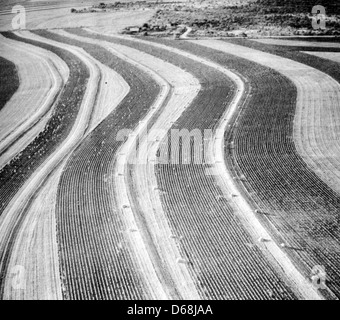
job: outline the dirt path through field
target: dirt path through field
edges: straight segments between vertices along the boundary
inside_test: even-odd
[[[68,79],[69,71],[65,63],[56,55],[46,50],[0,36],[2,45],[0,49],[0,55],[15,63],[19,72],[20,85],[17,91],[0,112],[0,168],[4,166],[7,162],[28,145],[45,126],[53,109],[54,104],[62,87]]]

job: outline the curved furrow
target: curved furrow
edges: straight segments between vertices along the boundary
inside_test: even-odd
[[[300,154],[304,160],[324,182],[330,186],[339,194],[338,174],[340,165],[338,156],[339,152],[339,142],[337,138],[339,131],[339,111],[337,105],[339,104],[333,80],[333,88],[329,91],[322,82],[326,74],[330,76],[339,83],[340,81],[340,70],[338,62],[333,59],[328,59],[321,57],[322,54],[330,56],[337,56],[337,52],[321,52],[308,54],[300,51],[313,49],[307,47],[293,46],[289,47],[277,45],[271,45],[259,44],[253,41],[233,40],[238,44],[244,45],[258,50],[263,51],[284,57],[304,64],[314,69],[321,70],[321,74],[314,84],[317,87],[320,82],[319,93],[321,89],[324,95],[328,97],[328,100],[322,102],[319,106],[312,103],[308,109],[298,109],[295,117],[294,128],[294,140]],[[308,96],[305,101],[315,101],[315,98]],[[333,51],[336,49],[320,48],[320,50],[329,51]],[[326,84],[330,79],[326,79]],[[329,99],[334,99],[330,103]],[[314,96],[316,92],[313,91]]]
[[[64,37],[56,34],[46,33],[47,36],[64,43],[71,43],[83,48],[95,58],[116,71],[125,79],[131,88],[129,93],[114,111],[91,132],[70,158],[62,175],[58,190],[57,215],[61,269],[62,276],[65,289],[64,298],[73,299],[142,299],[150,297],[139,271],[138,266],[131,252],[127,234],[129,231],[117,205],[114,192],[111,187],[112,183],[112,166],[116,160],[117,152],[123,141],[117,141],[117,134],[122,129],[135,128],[140,120],[146,115],[159,93],[160,88],[149,76],[134,66],[117,57],[109,51],[99,46]]]
[[[289,298],[294,296],[282,281],[274,269],[242,225],[237,216],[233,212],[213,178],[207,175],[206,169],[210,167],[209,163],[197,164],[171,163],[169,164],[158,164],[155,168],[164,209],[182,252],[183,259],[179,263],[187,263],[202,298],[244,298],[263,299],[283,297]],[[79,30],[71,30],[75,33],[119,44],[127,45],[153,55],[187,70],[200,80],[202,88],[197,97],[173,126],[172,128],[186,129],[191,130],[196,128],[202,131],[206,129],[214,129],[216,124],[230,102],[232,97],[233,87],[229,77],[218,71],[211,65],[197,64],[203,60],[189,54],[170,49],[164,46],[160,47],[150,42],[130,40],[122,38],[95,35]],[[178,144],[171,144],[171,148],[175,149],[174,154],[179,155]]]
[[[197,291],[185,264],[179,264],[177,260],[181,258],[181,253],[178,249],[176,239],[171,237],[172,231],[169,225],[160,201],[160,196],[157,190],[157,181],[155,173],[155,166],[151,163],[153,162],[160,144],[169,129],[195,97],[200,89],[198,81],[189,74],[178,68],[176,68],[172,65],[154,57],[128,47],[114,45],[115,49],[125,53],[129,57],[147,66],[155,71],[170,83],[172,88],[171,95],[162,109],[157,118],[152,126],[147,124],[151,117],[157,110],[150,114],[148,118],[143,119],[145,126],[139,126],[138,131],[138,150],[137,157],[135,157],[136,146],[133,142],[130,154],[122,162],[131,164],[126,167],[125,184],[130,185],[130,192],[128,193],[137,212],[146,221],[146,225],[151,236],[151,240],[157,247],[157,251],[163,265],[164,270],[168,270],[172,285],[176,290],[180,299],[199,299]],[[117,167],[117,173],[122,168]]]
[[[340,162],[338,156],[340,149],[340,143],[338,138],[340,127],[340,85],[333,79],[326,74],[297,62],[282,59],[272,60],[263,54],[263,58],[251,58],[256,62],[266,65],[280,72],[292,80],[297,88],[298,92],[296,113],[294,123],[294,142],[299,153],[308,165],[323,181],[340,194]],[[255,52],[249,52],[250,55]]]
[[[6,285],[11,289],[11,274],[14,268],[8,268],[9,264],[19,258],[21,248],[16,245],[20,242],[22,227],[31,217],[27,215],[37,193],[44,184],[46,180],[77,145],[82,139],[88,128],[98,87],[98,82],[100,75],[98,68],[88,55],[74,47],[62,45],[49,41],[26,32],[21,32],[23,38],[10,35],[17,39],[47,48],[60,54],[68,65],[70,69],[70,78],[59,101],[60,107],[56,106],[56,111],[51,119],[47,128],[39,137],[44,139],[46,145],[42,144],[43,156],[34,164],[35,168],[34,176],[29,173],[30,167],[21,167],[27,170],[27,181],[22,179],[22,186],[17,192],[0,217],[1,253],[1,294],[5,294]],[[53,265],[57,261],[55,249],[49,260],[40,260],[47,269],[46,265],[51,261]],[[58,288],[54,288],[60,277],[54,273],[51,286],[58,296]],[[32,144],[23,153],[28,152],[28,159],[34,158],[34,154],[30,153],[37,146]],[[41,268],[38,278],[45,269]],[[48,137],[53,133],[53,140]],[[69,112],[65,115],[66,107]],[[87,83],[87,89],[83,88]],[[35,259],[28,254],[29,258]],[[27,281],[32,279],[28,276]],[[78,117],[78,106],[80,111]],[[56,240],[51,236],[52,241]],[[12,180],[8,180],[8,185]]]
[[[8,58],[16,64],[19,72],[20,84],[19,88],[1,111],[0,142],[0,169],[21,151],[43,130],[51,115],[60,92],[67,80],[69,71],[65,63],[58,56],[53,53],[31,45],[11,40],[1,36],[2,45],[0,50],[0,54]]]
[[[267,215],[258,215],[261,219],[273,233],[277,240],[285,243],[286,251],[294,260],[306,276],[310,276],[313,266],[322,264],[326,267],[328,279],[328,285],[334,293],[338,295],[339,244],[337,231],[339,204],[339,196],[323,182],[318,177],[311,169],[306,166],[304,159],[299,156],[299,145],[295,146],[293,139],[293,121],[294,113],[308,112],[309,108],[315,109],[319,105],[333,109],[339,100],[331,98],[339,94],[339,84],[327,75],[319,71],[293,61],[224,42],[208,41],[199,44],[259,63],[264,66],[269,66],[288,77],[296,87],[289,90],[281,83],[280,94],[264,84],[258,79],[258,83],[268,90],[266,98],[259,96],[253,98],[253,108],[246,108],[234,135],[235,151],[233,157],[240,174],[244,174],[247,180],[244,184],[251,193],[250,196],[264,212],[271,213]],[[309,135],[305,142],[313,141],[313,136]],[[269,98],[268,92],[272,92],[273,98]],[[318,83],[316,79],[322,79],[323,83]],[[323,158],[320,165],[324,165]],[[319,159],[314,157],[314,161]]]
[[[13,286],[11,277],[7,277],[4,293],[4,299],[62,299],[62,288],[60,279],[55,215],[55,209],[58,185],[62,171],[66,163],[65,159],[62,164],[46,179],[43,186],[36,191],[34,199],[30,205],[26,210],[27,212],[19,229],[17,237],[13,246],[8,269],[15,271],[17,266],[23,267],[25,275],[25,282],[18,286]],[[95,128],[118,104],[128,92],[129,88],[125,81],[116,73],[111,69],[103,65],[97,61],[93,60],[100,70],[101,78],[97,99],[88,124],[89,132]]]
[[[7,102],[13,95],[18,89],[20,84],[19,81],[19,77],[17,68],[15,64],[11,61],[4,58],[0,52],[0,108],[0,112]]]

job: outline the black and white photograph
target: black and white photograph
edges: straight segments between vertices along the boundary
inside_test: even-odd
[[[118,319],[163,318],[213,318],[222,307],[225,313],[229,300],[339,300],[340,294],[340,0],[4,0],[0,0],[0,300],[110,300]]]

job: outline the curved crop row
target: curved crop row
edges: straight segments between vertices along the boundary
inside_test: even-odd
[[[306,277],[310,277],[313,268],[317,265],[325,265],[327,273],[328,285],[332,292],[339,296],[339,264],[340,260],[338,235],[340,197],[308,167],[297,151],[293,139],[293,122],[296,106],[297,90],[289,80],[281,80],[276,89],[272,87],[279,79],[277,72],[271,69],[249,62],[245,62],[234,54],[229,56],[227,45],[223,52],[201,47],[195,49],[206,53],[228,65],[232,65],[248,78],[256,89],[249,100],[248,104],[239,118],[230,139],[234,142],[235,149],[227,152],[232,156],[233,164],[239,176],[246,180],[242,183],[247,191],[249,197],[264,214],[259,213],[258,217],[267,226],[279,243],[284,243],[287,252],[303,272]],[[246,68],[247,63],[259,70],[253,75],[251,67]],[[289,51],[288,56],[294,55]]]
[[[17,72],[16,67],[14,63],[0,56],[0,110],[3,108],[6,103],[11,97],[19,87],[19,78]]]
[[[156,164],[156,173],[162,200],[175,237],[179,240],[179,245],[192,273],[202,297],[213,299],[246,299],[294,298],[294,294],[286,287],[274,269],[255,244],[238,219],[234,214],[230,205],[211,176],[207,176],[207,170],[210,166],[206,163],[198,164],[174,163],[167,164]],[[172,129],[197,129],[202,132],[206,129],[213,129],[224,112],[233,96],[234,88],[229,78],[214,69],[187,58],[154,46],[150,43],[140,42],[91,34],[81,30],[71,32],[132,47],[160,58],[182,68],[187,70],[200,80],[202,88],[197,97],[172,127]],[[179,144],[170,144],[170,148],[176,156],[189,150],[178,150]]]
[[[112,176],[112,167],[116,158],[116,152],[124,141],[117,141],[117,133],[122,129],[133,129],[145,115],[158,94],[159,88],[153,80],[143,72],[104,49],[98,46],[46,32],[44,36],[64,43],[68,43],[82,48],[97,60],[121,74],[131,88],[129,93],[107,118],[96,127],[71,156],[62,175],[58,190],[57,209],[56,208],[58,230],[61,270],[64,287],[64,297],[68,299],[136,299],[146,298],[144,286],[130,252],[125,233],[128,232],[115,202],[114,194],[110,188]]]
[[[147,284],[150,297],[158,299],[197,299],[199,296],[186,265],[178,264],[177,260],[181,255],[177,246],[177,241],[173,238],[166,236],[172,234],[170,227],[160,201],[159,193],[154,189],[157,184],[153,165],[146,164],[156,153],[161,140],[166,134],[167,130],[178,118],[197,94],[200,89],[199,82],[189,73],[165,61],[129,47],[68,33],[64,33],[71,38],[86,42],[94,43],[107,49],[150,74],[157,82],[161,88],[160,94],[147,115],[140,124],[129,137],[120,150],[115,167],[116,178],[114,188],[115,194],[128,228],[137,230],[128,234],[128,238],[145,282]],[[137,160],[135,151],[138,144]],[[148,135],[143,134],[147,128]]]
[[[21,36],[63,48],[73,53],[86,64],[90,74],[85,93],[76,121],[70,133],[58,150],[39,167],[35,173],[19,191],[3,216],[0,232],[1,237],[9,231],[12,224],[17,224],[15,237],[11,238],[10,255],[7,267],[3,299],[62,299],[62,289],[60,281],[57,238],[56,233],[55,208],[59,178],[66,162],[61,160],[66,159],[93,127],[104,119],[107,113],[111,112],[126,94],[129,89],[127,85],[121,77],[111,69],[103,65],[79,48],[43,38],[28,32],[20,32]],[[12,273],[18,264],[25,269],[25,291],[12,286]],[[15,217],[20,216],[20,223],[16,223]],[[0,241],[1,245],[6,241]],[[5,220],[4,216],[10,218]]]
[[[276,45],[272,45],[263,43],[259,43],[255,41],[249,41],[241,39],[233,39],[231,40],[227,40],[233,43],[269,53],[293,60],[304,64],[312,67],[325,73],[329,75],[339,82],[340,80],[340,69],[338,63],[334,61],[325,60],[325,59],[304,53],[304,51],[323,52],[339,52],[340,49],[334,48],[329,48],[325,46],[322,46],[323,42],[320,42],[320,47],[315,48],[307,46],[301,46],[297,45],[293,46]]]
[[[340,268],[339,264],[340,256],[340,243],[339,232],[340,221],[339,217],[340,199],[339,193],[332,190],[326,185],[318,180],[316,183],[311,182],[309,188],[309,192],[314,190],[312,194],[313,198],[304,203],[304,211],[308,218],[293,227],[298,227],[298,233],[302,228],[305,232],[309,248],[312,251],[313,263],[324,265],[326,269],[328,282],[328,286],[339,298],[340,294]],[[320,42],[320,47],[314,50],[309,47],[302,47],[298,44],[294,46],[287,47],[282,45],[269,45],[241,40],[235,40],[236,43],[258,50],[270,53],[299,62],[321,71],[334,79],[340,84],[340,73],[339,62],[330,60],[321,56],[317,56],[316,52],[312,55],[301,51],[324,51],[326,55],[332,52],[338,52],[340,49],[330,48],[325,44]],[[325,160],[332,162],[337,171],[339,167],[339,163],[337,155],[338,149],[338,145],[337,134],[334,135],[335,141],[325,141],[322,143],[330,145],[330,149],[324,153]],[[325,132],[332,130],[338,131],[338,112],[332,112],[328,121],[323,123]],[[319,118],[324,116],[323,110],[320,110]],[[322,121],[318,120],[314,124],[319,125]],[[333,104],[339,103],[337,99]],[[322,171],[320,177],[324,176]],[[325,175],[333,174],[330,172]]]

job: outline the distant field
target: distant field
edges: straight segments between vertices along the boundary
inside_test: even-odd
[[[210,36],[224,36],[231,35],[241,31],[249,35],[256,36],[310,35],[316,34],[335,35],[340,34],[340,28],[339,15],[340,7],[337,1],[319,1],[315,4],[323,5],[326,10],[326,30],[314,30],[312,26],[312,9],[315,3],[310,1],[302,0],[295,1],[291,0],[278,0],[274,1],[264,0],[259,0],[255,1],[208,1],[198,2],[168,6],[159,9],[150,21],[151,25],[163,25],[172,24],[179,25],[183,24],[192,27],[193,31],[196,35]]]
[[[318,0],[327,11],[327,30],[314,30],[311,23],[313,0],[185,0],[181,1],[29,0],[0,0],[0,300],[93,299],[226,300],[316,300],[340,298],[340,14],[340,9],[336,1]],[[12,30],[13,4],[24,5],[26,12],[26,30]],[[21,269],[25,272],[18,286],[13,281]]]
[[[90,7],[99,1],[63,1],[59,2],[57,1],[47,2],[43,1],[35,2],[25,2],[19,3],[26,9],[26,29],[32,30],[33,29],[70,28],[81,27],[108,27],[117,32],[130,25],[141,25],[151,18],[154,13],[154,10],[137,10],[133,12],[127,10],[111,12],[86,13],[79,15],[75,18],[75,14],[70,12],[72,8],[81,9],[85,7]],[[13,2],[7,1],[7,4],[0,3],[0,31],[13,31],[12,20],[15,15],[11,12],[12,6],[17,2]]]

